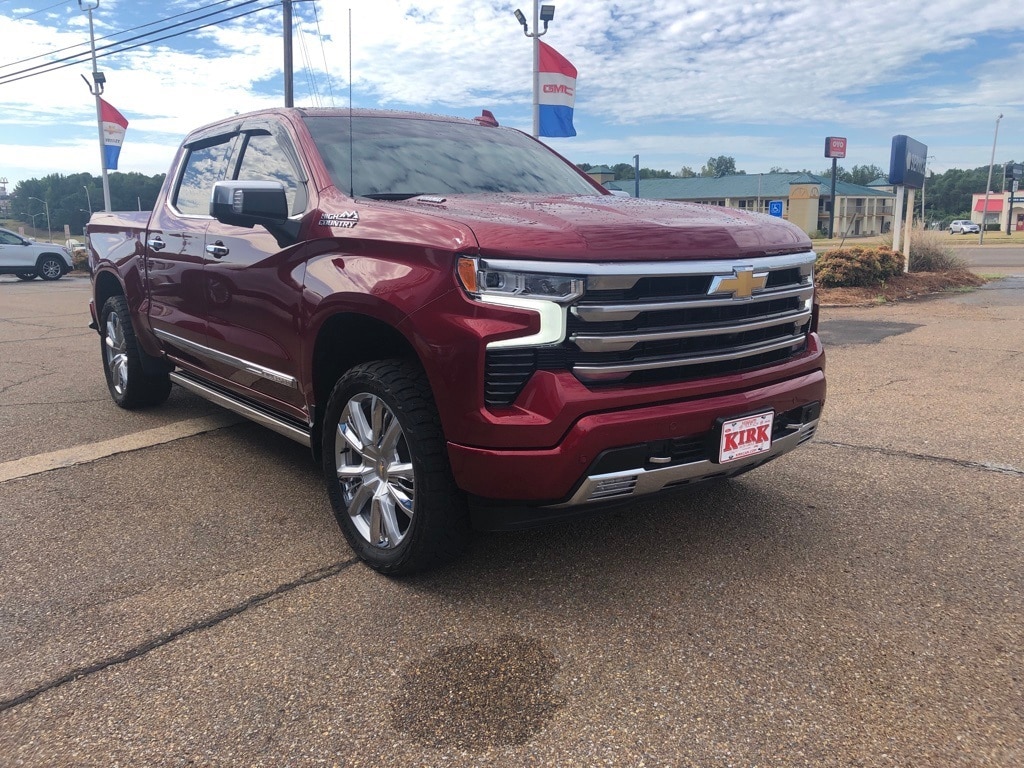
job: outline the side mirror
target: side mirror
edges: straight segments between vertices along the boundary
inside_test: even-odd
[[[279,181],[223,181],[214,183],[210,206],[210,214],[217,220],[225,224],[250,228],[256,225],[263,225],[270,229],[284,225],[288,218],[288,205],[285,188]]]

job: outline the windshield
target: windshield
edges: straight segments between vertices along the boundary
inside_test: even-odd
[[[376,197],[382,199],[401,199],[423,194],[526,193],[587,195],[601,194],[562,159],[525,135],[512,130],[439,120],[391,117],[356,117],[352,119],[352,149],[356,161],[350,166],[349,116],[306,116],[305,121],[335,185],[353,197]]]

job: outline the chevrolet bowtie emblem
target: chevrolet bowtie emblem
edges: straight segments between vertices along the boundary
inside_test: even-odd
[[[732,275],[719,275],[714,277],[708,291],[708,295],[724,293],[731,293],[735,299],[749,299],[755,290],[762,290],[767,282],[768,272],[754,273],[753,268],[747,267],[734,268]]]

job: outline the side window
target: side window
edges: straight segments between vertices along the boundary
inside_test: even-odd
[[[237,180],[252,180],[279,181],[285,186],[290,214],[295,214],[304,211],[306,206],[305,189],[299,180],[299,176],[291,161],[274,136],[264,133],[251,133],[248,137],[242,156],[237,175]]]
[[[0,244],[21,245],[22,242],[21,238],[6,232],[0,232]]]
[[[215,182],[225,179],[227,174],[231,148],[234,137],[225,137],[216,143],[197,146],[190,150],[173,205],[183,214],[198,215],[209,215],[212,189]]]

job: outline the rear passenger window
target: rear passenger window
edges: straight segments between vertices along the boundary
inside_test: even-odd
[[[292,215],[304,211],[306,203],[304,186],[299,182],[299,176],[293,164],[274,136],[264,133],[251,133],[246,141],[237,175],[237,180],[251,180],[278,181],[285,187],[289,210]]]
[[[212,189],[215,182],[224,180],[227,176],[232,144],[234,137],[229,135],[216,143],[197,146],[190,150],[175,198],[174,205],[180,213],[192,215],[209,215]]]

